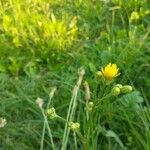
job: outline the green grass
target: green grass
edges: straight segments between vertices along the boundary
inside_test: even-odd
[[[150,53],[149,49],[150,43],[150,5],[147,0],[114,0],[110,1],[96,0],[30,0],[4,0],[0,2],[0,102],[0,117],[7,118],[7,124],[4,128],[0,128],[0,149],[13,150],[40,149],[43,130],[44,119],[42,114],[35,101],[40,96],[44,101],[43,109],[46,111],[49,99],[49,94],[52,87],[56,86],[57,89],[49,106],[55,108],[58,115],[65,119],[68,113],[68,109],[71,104],[72,91],[78,79],[78,69],[82,66],[85,70],[85,75],[76,97],[72,100],[77,102],[77,107],[70,107],[73,112],[70,121],[80,122],[80,133],[69,132],[68,140],[65,140],[68,149],[88,149],[89,145],[92,150],[104,149],[116,150],[121,149],[150,150],[150,112],[149,101],[150,95],[149,91],[150,87],[150,81],[149,77],[150,71]],[[96,72],[102,67],[110,62],[115,63],[119,67],[120,75],[107,87],[95,79]],[[55,149],[61,149],[64,136],[65,124],[61,119],[52,119],[47,118],[50,129],[52,133]],[[132,85],[134,91],[117,97],[112,97],[101,100],[102,97],[108,95],[115,83]],[[84,98],[84,88],[83,81],[88,81],[91,92],[91,101],[98,106],[91,112],[87,112],[86,108],[88,104]],[[43,146],[43,150],[52,149],[52,145],[46,124]],[[102,91],[97,95],[98,89]],[[138,16],[132,16],[136,12]],[[69,130],[67,123],[66,130]]]

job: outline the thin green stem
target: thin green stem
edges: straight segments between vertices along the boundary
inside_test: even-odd
[[[79,89],[80,86],[83,78],[84,73],[82,74],[83,73],[79,74],[79,77],[77,83],[74,87],[72,97],[70,102],[68,111],[66,121],[69,122],[73,120],[73,117],[75,113],[76,107],[77,101],[76,103],[77,99],[77,96]],[[66,122],[63,138],[61,150],[65,150],[67,146],[68,138],[70,130],[68,127],[68,125]]]
[[[93,110],[98,107],[99,104],[104,100],[111,97],[111,94],[110,94],[106,95],[106,96],[101,98],[101,99],[96,101],[94,105]]]
[[[87,121],[89,120],[89,112],[90,111],[86,110],[86,115]],[[88,101],[86,101],[86,109],[88,108]]]
[[[46,127],[47,127],[50,138],[51,143],[52,145],[52,149],[54,150],[54,146],[55,148],[54,143],[52,136],[51,130],[48,123],[47,118],[45,115],[44,111],[41,107],[41,111],[44,119],[44,123],[42,137],[41,142],[41,146],[40,150],[43,150],[43,146],[45,131]]]
[[[40,147],[40,150],[43,150],[43,147],[44,143],[43,145],[44,141],[45,132],[46,124],[44,119],[44,122],[42,134]]]
[[[75,150],[77,150],[77,139],[76,134],[77,133],[73,132],[74,142],[75,146]]]
[[[76,132],[78,136],[79,137],[81,142],[82,142],[83,148],[85,150],[89,150],[90,149],[89,146],[88,140],[86,139],[85,138],[79,131]]]
[[[55,117],[65,123],[68,123],[67,120],[57,115],[57,117]]]
[[[41,111],[42,113],[44,118],[44,122],[42,134],[41,143],[40,150],[43,150],[43,144],[44,146],[43,142],[44,144],[44,139],[46,127],[46,125],[49,133],[49,134],[52,145],[53,150],[55,146],[54,145],[54,144],[51,132],[47,119],[47,117],[46,117],[44,112],[42,108],[41,107]],[[56,90],[56,86],[55,88],[54,86],[50,93],[48,103],[46,108],[46,112],[47,111],[50,105],[52,99],[55,91]]]

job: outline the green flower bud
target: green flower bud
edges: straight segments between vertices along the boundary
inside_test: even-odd
[[[128,85],[123,86],[120,90],[121,90],[121,93],[128,93],[132,91],[133,90],[132,86]]]
[[[131,13],[131,15],[129,19],[130,21],[134,20],[138,20],[140,17],[138,12],[134,11]]]
[[[88,103],[89,107],[93,107],[94,105],[94,103],[92,102],[90,102]]]
[[[74,123],[75,122],[70,122],[69,125],[70,129],[75,132],[79,130],[80,126],[80,124],[78,122]]]
[[[87,106],[86,110],[90,112],[91,111],[92,111],[94,104],[93,102],[89,102]]]
[[[117,87],[121,89],[122,87],[122,85],[120,84],[116,84],[115,87]]]
[[[116,96],[118,96],[120,93],[120,88],[118,87],[114,87],[111,91],[111,95]]]
[[[55,108],[53,106],[51,109],[50,107],[47,111],[47,114],[50,119],[52,119],[56,117],[57,117],[57,115],[55,111]]]
[[[102,78],[102,76],[103,76],[101,71],[97,71],[96,76],[96,78],[97,80]]]

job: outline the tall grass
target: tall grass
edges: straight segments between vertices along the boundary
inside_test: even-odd
[[[146,150],[150,149],[150,132],[149,127],[150,123],[149,98],[150,98],[149,89],[150,80],[149,79],[150,67],[149,48],[150,42],[149,38],[150,30],[149,26],[150,14],[149,10],[150,6],[148,0],[124,0],[116,0],[108,1],[100,0],[94,1],[86,0],[55,0],[4,0],[0,2],[0,100],[0,109],[1,117],[7,118],[7,124],[4,128],[0,128],[0,149],[41,149],[62,149],[81,149],[87,146],[94,150],[99,149],[142,149]],[[111,90],[113,83],[109,88],[105,87],[95,79],[95,75],[98,70],[110,62],[116,63],[120,69],[121,75],[116,79],[116,83],[129,84],[134,88],[134,92],[116,97],[106,97]],[[80,66],[84,67],[86,73],[79,89],[79,83],[75,89],[76,93],[72,97],[72,91],[78,77],[77,70]],[[55,107],[56,113],[66,120],[64,121],[59,118],[52,120],[46,116],[47,108]],[[80,123],[80,133],[71,131],[68,125],[69,121]],[[86,101],[84,97],[84,79],[89,85],[91,97]],[[42,113],[35,103],[36,97],[41,97],[44,101]],[[57,90],[53,98],[48,96],[53,86],[57,86]],[[94,111],[90,112],[89,102],[97,103],[97,106]],[[73,100],[70,101],[71,95]]]

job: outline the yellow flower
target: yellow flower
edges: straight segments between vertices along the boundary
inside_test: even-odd
[[[134,11],[131,13],[131,15],[129,19],[130,21],[134,20],[138,20],[140,17],[138,12]]]
[[[105,79],[110,80],[111,80],[115,77],[119,75],[121,74],[117,72],[120,70],[119,69],[119,67],[118,69],[116,64],[113,64],[109,63],[106,67],[101,69],[102,74]]]

